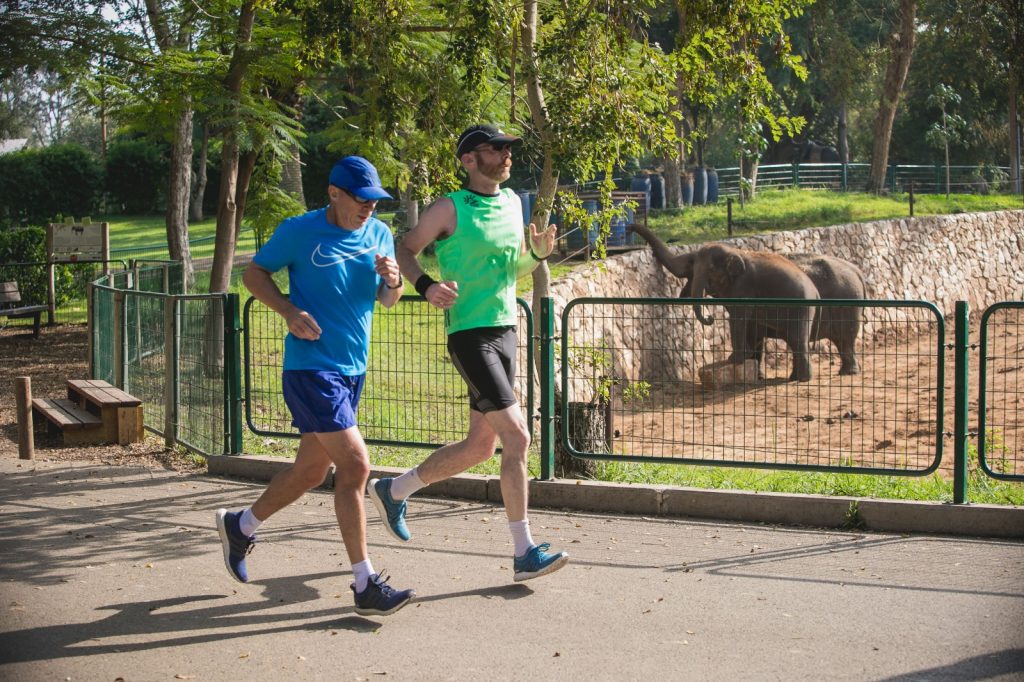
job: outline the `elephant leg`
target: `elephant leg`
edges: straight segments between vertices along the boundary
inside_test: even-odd
[[[745,309],[730,309],[729,314],[730,333],[733,350],[728,360],[731,364],[740,364],[751,357],[752,351],[750,347],[749,326],[749,312]]]
[[[839,332],[833,340],[839,351],[841,359],[841,367],[838,375],[855,375],[860,373],[860,367],[855,352],[856,339],[860,330],[860,308],[851,309],[851,318],[838,325]]]
[[[785,340],[790,348],[793,355],[793,366],[789,380],[804,382],[811,380],[812,372],[808,349],[811,322],[809,309],[805,309],[806,314],[802,320],[795,319],[794,323],[788,327]]]
[[[762,363],[762,359],[764,355],[764,351],[767,335],[765,334],[760,334],[751,344],[752,351],[751,356],[757,364],[756,367],[756,377],[759,381],[764,379],[764,373]]]

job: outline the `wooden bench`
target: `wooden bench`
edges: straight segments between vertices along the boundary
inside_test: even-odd
[[[0,282],[0,315],[9,318],[25,318],[30,317],[34,318],[33,327],[33,337],[39,337],[41,321],[41,315],[48,309],[47,305],[22,305],[20,292],[17,281]]]
[[[105,442],[103,423],[102,419],[91,413],[78,407],[73,401],[65,399],[36,398],[32,400],[32,408],[34,413],[44,419],[50,433],[54,435],[62,432],[64,444],[70,445],[95,444]]]
[[[105,442],[115,442],[122,445],[142,441],[144,436],[144,419],[142,401],[102,380],[67,380],[68,397],[78,408],[98,416],[102,420]]]

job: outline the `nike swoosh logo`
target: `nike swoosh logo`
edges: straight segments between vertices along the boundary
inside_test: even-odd
[[[321,246],[319,243],[311,255],[311,261],[314,266],[319,267],[329,267],[352,259],[367,253],[376,251],[377,247],[370,247],[347,254],[339,254],[329,256],[321,252]]]

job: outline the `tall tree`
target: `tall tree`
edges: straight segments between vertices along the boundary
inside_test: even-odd
[[[868,186],[869,192],[882,192],[885,186],[890,141],[895,117],[912,58],[917,29],[917,0],[900,0],[900,4],[897,27],[891,37],[890,46],[891,55],[882,88],[878,110],[873,128],[873,144]]]
[[[181,262],[187,289],[191,289],[193,282],[193,267],[189,241],[189,213],[193,152],[193,103],[190,88],[180,88],[181,78],[163,78],[165,89],[164,105],[172,110],[173,123],[170,132],[170,157],[165,224],[170,258]],[[145,0],[146,15],[154,36],[157,47],[164,62],[175,62],[192,48],[192,34],[199,7],[186,2],[183,7],[177,3],[158,0]]]

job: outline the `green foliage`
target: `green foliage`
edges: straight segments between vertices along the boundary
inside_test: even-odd
[[[98,161],[88,151],[76,145],[56,145],[41,149],[29,149],[6,155],[0,156],[0,225],[15,225],[28,223],[41,224],[61,216],[82,216],[95,214],[103,182],[103,171]]]
[[[149,140],[141,139],[120,139],[112,142],[108,149],[106,165],[106,186],[111,200],[120,212],[136,215],[143,215],[155,212],[166,189],[168,165],[166,146],[157,144]]]
[[[27,228],[0,229],[0,281],[17,281],[22,302],[38,304],[46,303],[48,298],[48,283],[44,264],[47,260],[46,247],[46,229],[41,227],[25,227]],[[58,266],[54,268],[54,277],[56,304],[60,305],[75,295],[75,285],[70,268]],[[77,293],[84,294],[84,289]]]
[[[742,208],[735,202],[733,208],[734,227],[737,234],[761,233],[904,217],[908,216],[908,197],[904,195],[881,196],[813,190],[773,189],[759,191],[757,201],[747,202]],[[728,237],[725,202],[714,205],[694,206],[685,210],[657,212],[648,218],[650,228],[668,242],[696,243]],[[948,199],[943,195],[917,194],[915,198],[915,216],[971,212],[1022,209],[1024,204],[1020,196],[952,194]]]

